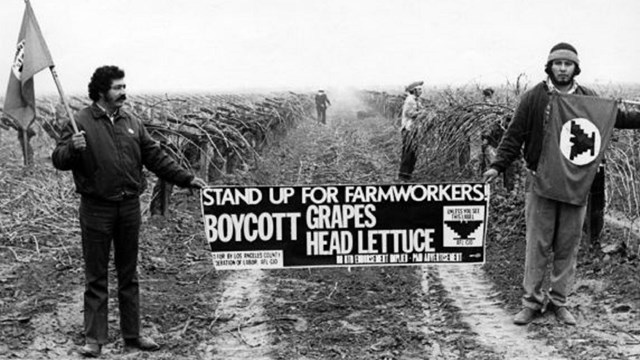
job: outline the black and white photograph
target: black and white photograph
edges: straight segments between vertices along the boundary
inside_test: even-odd
[[[395,0],[126,0],[2,0],[0,11],[0,359],[403,360],[631,360],[640,358],[640,41],[640,3],[632,0]]]

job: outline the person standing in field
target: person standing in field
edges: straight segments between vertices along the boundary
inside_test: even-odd
[[[421,107],[419,100],[422,93],[422,89],[423,81],[417,81],[408,85],[405,89],[407,95],[402,106],[401,125],[402,147],[400,166],[398,178],[403,181],[410,181],[414,170],[417,159],[416,150],[417,145],[414,139],[415,134],[412,130],[415,121],[419,114]]]
[[[568,161],[577,153],[588,156],[593,152],[595,135],[604,140],[614,128],[640,128],[640,112],[623,104],[597,98],[594,91],[578,84],[574,79],[581,71],[577,50],[569,43],[559,43],[551,48],[545,68],[548,77],[524,94],[497,150],[496,158],[483,175],[483,181],[492,181],[519,156],[524,144],[524,158],[528,171],[525,200],[526,248],[523,284],[522,310],[515,315],[513,322],[519,325],[527,324],[546,310],[553,311],[557,319],[564,324],[575,325],[577,320],[567,307],[567,300],[575,275],[578,250],[587,207],[586,199],[603,153],[589,157],[589,163],[576,165]],[[603,130],[596,133],[575,123],[586,119],[573,118],[563,124],[571,126],[571,136],[561,134],[560,140],[570,138],[572,145],[558,154],[555,149],[556,129],[558,123],[552,113],[559,110],[562,98],[585,104],[595,104],[594,109],[610,109],[603,121]],[[553,255],[549,292],[541,289],[551,250]],[[575,187],[565,186],[574,179],[569,174],[589,174],[582,183],[574,183]],[[548,164],[565,164],[565,169]],[[584,95],[581,97],[572,97],[566,94]],[[585,173],[570,172],[576,169]],[[556,106],[551,107],[551,99]],[[567,155],[568,148],[572,155]],[[574,192],[579,187],[581,192]]]
[[[52,155],[52,163],[58,170],[72,170],[77,193],[81,195],[79,213],[85,273],[84,314],[84,332],[86,344],[79,351],[85,357],[96,357],[100,355],[102,345],[108,342],[108,267],[111,243],[114,247],[114,259],[118,282],[118,300],[120,312],[120,326],[125,348],[151,351],[159,349],[159,345],[152,339],[141,335],[139,288],[137,268],[139,233],[141,223],[140,196],[144,189],[143,165],[163,179],[183,187],[201,188],[206,186],[205,182],[179,166],[151,137],[140,120],[122,108],[126,100],[125,72],[116,66],[104,66],[95,70],[88,87],[89,96],[93,103],[75,116],[79,132],[74,134],[70,125],[66,127]]]
[[[505,132],[507,127],[511,120],[511,115],[506,116],[498,119],[491,124],[490,127],[481,133],[481,139],[482,141],[481,150],[483,157],[481,166],[483,173],[486,169],[490,162],[494,160],[495,156],[495,152]],[[514,166],[508,166],[503,173],[503,185],[507,191],[514,191],[515,182],[515,171]]]
[[[318,90],[315,96],[315,100],[316,106],[318,123],[319,122],[323,124],[326,124],[326,111],[327,107],[331,105],[331,104],[324,90]]]

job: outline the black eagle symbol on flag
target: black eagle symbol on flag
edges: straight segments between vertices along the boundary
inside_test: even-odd
[[[474,221],[444,221],[445,224],[461,238],[456,238],[456,240],[462,240],[469,239],[469,235],[479,228],[479,226],[484,222],[481,220]]]
[[[590,136],[584,132],[581,126],[574,121],[572,121],[571,126],[571,135],[573,135],[570,141],[573,144],[571,148],[570,156],[570,160],[574,160],[576,156],[577,156],[585,152],[590,152],[591,157],[595,156],[595,133],[592,133]]]

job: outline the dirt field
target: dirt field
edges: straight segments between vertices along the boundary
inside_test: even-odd
[[[443,359],[634,359],[640,357],[640,281],[638,255],[617,247],[614,251],[581,251],[576,285],[569,304],[579,321],[576,327],[561,325],[549,314],[522,328],[511,324],[512,315],[518,311],[524,247],[523,193],[507,194],[496,184],[490,211],[491,216],[486,265],[445,266],[367,267],[228,272],[214,271],[202,227],[198,193],[180,189],[174,196],[168,218],[150,217],[147,210],[149,193],[144,196],[145,203],[139,267],[142,296],[143,332],[162,344],[162,350],[152,353],[124,352],[119,333],[115,275],[110,280],[110,343],[103,348],[103,359],[265,359],[300,360],[325,359],[385,359],[392,360]],[[0,236],[0,359],[78,359],[77,348],[83,344],[82,311],[83,274],[75,197],[69,174],[54,171],[47,157],[53,145],[40,137],[35,169],[23,171],[14,133],[2,132],[0,136],[2,225]],[[399,134],[388,120],[378,116],[357,119],[356,110],[369,111],[353,99],[336,97],[324,127],[307,118],[280,143],[265,150],[257,167],[222,180],[231,183],[267,185],[394,182],[399,154]],[[624,236],[635,236],[609,224],[602,238],[602,245],[616,245]],[[16,238],[16,227],[5,226],[13,222],[34,229],[31,237]],[[57,184],[57,193],[46,195],[40,192],[43,183]],[[59,199],[55,205],[45,195]]]

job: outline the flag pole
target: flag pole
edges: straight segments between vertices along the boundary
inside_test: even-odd
[[[51,73],[55,83],[62,102],[69,117],[72,126],[75,133],[79,133],[79,131],[76,123],[71,109],[67,101],[56,71],[55,69],[55,65],[51,65],[50,68]],[[24,0],[27,1],[29,0]]]
[[[25,166],[29,166],[30,164],[28,150],[29,152],[28,131],[29,127],[26,127],[28,128],[22,130],[23,152],[24,150],[23,161],[23,165]]]

